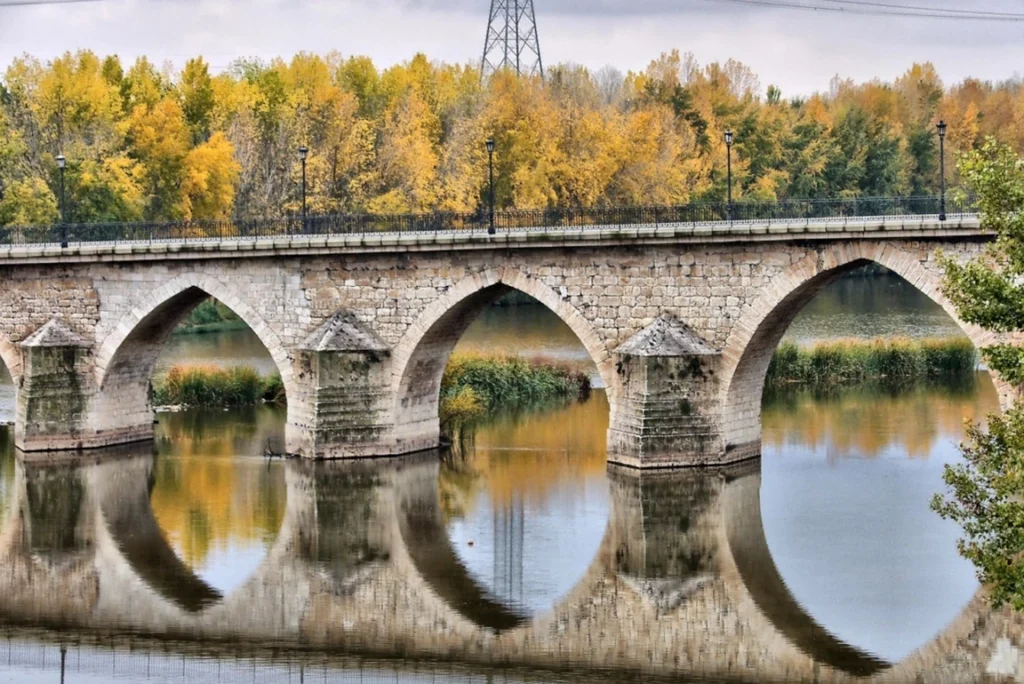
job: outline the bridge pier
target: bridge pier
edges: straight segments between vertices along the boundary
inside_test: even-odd
[[[291,404],[286,439],[288,452],[308,458],[338,459],[382,455],[383,443],[391,429],[392,402],[390,356],[389,346],[347,311],[331,317],[296,349],[296,396],[287,397]]]
[[[94,393],[90,373],[89,344],[55,317],[20,343],[23,369],[17,395],[15,430],[15,447],[26,452],[71,450],[80,449],[89,442],[91,400]]]
[[[613,416],[609,431],[609,462],[639,468],[654,468],[720,465],[734,460],[726,452],[722,428],[723,420],[719,378],[722,362],[721,352],[708,344],[687,325],[674,317],[661,317],[616,350],[616,366],[621,388],[617,411]]]

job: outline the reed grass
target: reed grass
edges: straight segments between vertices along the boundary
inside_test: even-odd
[[[285,399],[283,383],[278,373],[265,377],[252,367],[244,366],[225,368],[204,364],[181,364],[173,367],[163,376],[156,378],[152,385],[152,400],[154,405],[161,406],[206,407],[232,407],[254,405],[260,403],[283,403]]]
[[[514,409],[558,402],[577,400],[588,396],[591,388],[589,376],[562,364],[546,360],[528,360],[517,357],[502,355],[457,354],[452,356],[442,378],[440,411],[441,425],[458,425],[483,417],[500,409]]]
[[[769,367],[766,383],[771,387],[791,383],[800,383],[814,387],[832,387],[856,385],[879,380],[903,383],[913,382],[940,377],[954,377],[968,375],[977,369],[978,356],[973,344],[965,338],[920,339],[896,338],[869,340],[842,340],[823,342],[806,349],[788,341],[777,348]]]

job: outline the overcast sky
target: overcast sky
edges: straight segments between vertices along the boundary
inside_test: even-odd
[[[843,15],[691,0],[535,0],[542,48],[546,64],[570,61],[597,68],[610,64],[623,70],[643,68],[655,55],[673,48],[693,52],[701,63],[735,58],[751,66],[765,86],[776,83],[787,96],[827,89],[832,76],[893,79],[915,61],[933,61],[948,84],[970,75],[993,80],[1008,79],[1024,68],[1024,23]],[[109,0],[57,6],[4,6],[0,0],[0,65],[26,52],[45,59],[78,47],[119,54],[126,62],[143,53],[158,63],[169,60],[179,65],[188,57],[202,53],[215,68],[223,68],[235,58],[289,56],[300,50],[370,55],[380,66],[404,61],[420,50],[435,59],[454,61],[479,60],[490,0]],[[979,9],[1024,13],[1024,2],[1013,0],[887,0],[892,4]]]

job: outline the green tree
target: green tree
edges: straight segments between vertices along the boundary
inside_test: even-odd
[[[209,73],[208,64],[200,57],[186,62],[181,78],[179,88],[185,120],[192,134],[192,140],[195,145],[204,142],[210,137],[211,117],[215,105],[213,85]]]
[[[946,467],[944,478],[949,490],[946,497],[937,494],[931,506],[944,517],[962,526],[964,535],[958,544],[961,554],[975,564],[980,581],[991,589],[994,604],[1010,603],[1016,610],[1024,610],[1024,420],[1024,403],[1018,402],[1003,416],[991,416],[987,433],[976,425],[969,430],[967,442],[963,449],[964,463]],[[944,259],[945,270],[944,293],[956,307],[963,320],[997,333],[1019,333],[1024,330],[1024,209],[1024,161],[1013,150],[989,138],[981,149],[962,156],[959,169],[968,187],[976,193],[986,227],[998,236],[982,256],[963,264]],[[988,363],[1006,381],[1019,387],[1024,381],[1024,346],[1001,344],[981,350]]]
[[[112,156],[100,162],[89,160],[69,164],[65,179],[69,221],[85,223],[128,222],[142,220],[145,208],[141,179],[144,170],[139,164],[124,156]],[[56,188],[56,178],[53,183]]]

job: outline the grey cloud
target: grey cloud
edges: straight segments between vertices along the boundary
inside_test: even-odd
[[[861,80],[873,78],[893,79],[916,61],[933,61],[947,83],[972,75],[994,80],[1011,77],[1022,62],[1021,24],[992,24],[827,16],[706,3],[699,0],[596,0],[586,3],[569,0],[536,0],[545,63],[576,62],[596,69],[610,64],[620,69],[641,69],[661,52],[675,48],[693,52],[701,63],[735,58],[749,65],[759,75],[761,83],[781,85],[786,95],[825,90],[834,74]],[[101,2],[58,7],[0,8],[0,66],[26,51],[46,59],[67,50],[89,48],[101,53],[115,52],[127,60],[144,53],[159,63],[167,59],[179,65],[187,58],[201,53],[216,67],[223,67],[239,56],[287,57],[301,50],[367,55],[383,66],[402,61],[419,51],[440,60],[463,62],[479,60],[489,0],[105,0]]]

